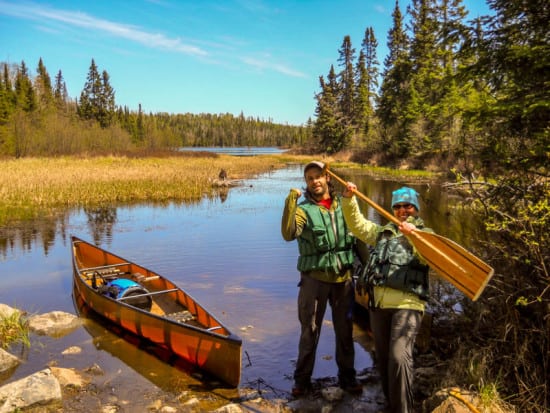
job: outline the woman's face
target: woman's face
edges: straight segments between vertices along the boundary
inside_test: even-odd
[[[413,204],[407,203],[400,203],[396,204],[392,207],[394,216],[396,217],[402,222],[406,221],[406,219],[410,216],[417,216],[418,211],[416,209]]]

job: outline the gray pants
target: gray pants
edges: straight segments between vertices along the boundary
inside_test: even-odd
[[[412,310],[382,309],[377,308],[370,311],[370,322],[374,338],[375,350],[375,361],[382,380],[382,387],[392,413],[409,413],[413,411],[413,352],[415,340],[421,325],[422,315],[419,311]]]
[[[299,386],[305,387],[309,385],[314,368],[316,352],[320,336],[322,324],[328,301],[332,310],[332,318],[336,341],[335,357],[338,368],[338,374],[340,385],[344,386],[354,383],[356,376],[354,365],[353,320],[353,305],[354,289],[352,280],[340,283],[329,283],[316,280],[306,275],[302,275],[299,285],[298,304],[298,315],[301,326],[301,333],[299,343],[299,353],[294,374],[295,383]]]

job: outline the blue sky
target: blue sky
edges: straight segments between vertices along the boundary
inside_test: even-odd
[[[256,117],[274,122],[299,125],[314,117],[315,103],[314,96],[319,90],[319,76],[326,76],[332,63],[337,67],[338,51],[346,34],[351,37],[352,45],[358,52],[366,29],[372,26],[379,43],[378,58],[381,64],[387,51],[386,44],[387,34],[392,22],[393,0],[301,0],[127,0],[65,1],[57,0],[32,2],[0,0],[0,61],[19,64],[23,59],[34,76],[40,56],[52,79],[61,70],[71,97],[78,98],[84,86],[92,57],[100,71],[108,71],[115,94],[116,103],[136,111],[140,102],[144,112],[195,113],[228,113]],[[463,0],[471,18],[490,13],[483,0]],[[409,1],[400,0],[402,13]]]

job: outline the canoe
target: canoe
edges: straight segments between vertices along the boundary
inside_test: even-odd
[[[214,316],[188,294],[169,280],[151,270],[127,260],[72,235],[71,246],[73,269],[74,291],[90,309],[126,330],[172,352],[194,366],[216,377],[231,386],[237,387],[240,381],[242,357],[242,340],[234,334]]]

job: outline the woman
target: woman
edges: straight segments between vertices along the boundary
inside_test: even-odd
[[[418,216],[419,210],[418,195],[413,188],[403,187],[392,193],[392,207],[394,216],[398,218],[400,224],[389,223],[383,226],[366,219],[360,211],[354,192],[358,187],[349,181],[343,194],[342,207],[346,223],[352,234],[365,243],[374,247],[368,262],[358,281],[358,291],[367,290],[369,295],[369,316],[374,337],[376,365],[382,378],[382,387],[388,403],[389,411],[393,413],[413,412],[413,349],[429,294],[429,269],[405,236],[418,229],[434,232],[424,226],[422,219]]]

